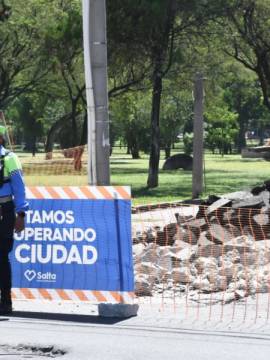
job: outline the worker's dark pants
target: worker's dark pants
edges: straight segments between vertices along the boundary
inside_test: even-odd
[[[15,219],[14,205],[13,202],[8,202],[0,205],[0,283],[1,299],[1,303],[7,304],[11,304],[11,286],[12,288],[11,279],[11,267],[9,259],[9,254],[13,247],[13,238]]]

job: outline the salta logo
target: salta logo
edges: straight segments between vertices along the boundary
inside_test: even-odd
[[[31,282],[32,280],[36,278],[37,273],[33,270],[29,270],[29,269],[25,271],[24,274],[25,278],[29,281]]]
[[[56,274],[54,273],[48,272],[44,273],[40,272],[36,272],[35,270],[29,270],[29,269],[24,272],[24,274],[25,278],[30,282],[34,280],[38,281],[39,282],[56,282]]]

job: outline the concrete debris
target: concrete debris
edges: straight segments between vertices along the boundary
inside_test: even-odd
[[[200,301],[198,294],[222,293],[219,299],[224,303],[242,299],[247,296],[262,292],[270,292],[270,218],[269,199],[270,181],[266,181],[264,185],[251,190],[227,194],[221,197],[211,196],[206,201],[201,201],[201,205],[193,216],[175,213],[176,222],[168,223],[164,227],[154,226],[142,231],[133,233],[133,251],[135,274],[135,286],[137,296],[152,296],[160,294],[168,296],[174,292],[186,292],[195,301]]]
[[[211,205],[207,208],[206,214],[209,215],[211,213],[212,213],[221,207],[223,207],[227,205],[227,207],[230,203],[231,205],[231,200],[226,198],[221,198],[216,201]]]

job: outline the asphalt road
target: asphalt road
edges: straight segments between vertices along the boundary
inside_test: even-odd
[[[154,326],[141,323],[135,318],[126,320],[112,319],[102,319],[96,316],[79,316],[50,314],[24,313],[15,313],[15,316],[8,318],[0,318],[0,360],[7,359],[42,359],[55,357],[59,359],[68,360],[72,359],[81,360],[138,360],[142,359],[153,360],[179,359],[188,360],[209,360],[213,359],[224,360],[231,359],[238,360],[268,360],[270,355],[270,333],[265,333],[207,330],[198,331],[179,327]],[[59,351],[65,353],[61,356],[53,353]],[[42,348],[43,352],[37,349]]]

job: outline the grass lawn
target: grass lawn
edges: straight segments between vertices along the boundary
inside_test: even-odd
[[[148,190],[146,186],[148,171],[148,157],[144,154],[141,159],[136,160],[132,160],[130,156],[123,153],[118,150],[114,152],[111,158],[111,181],[112,185],[128,185],[132,186],[133,205],[180,200],[191,198],[192,172],[180,170],[172,171],[164,171],[160,170],[159,183],[159,188]],[[205,190],[203,196],[211,194],[221,194],[245,189],[261,183],[265,180],[270,179],[270,163],[260,159],[242,159],[240,155],[227,155],[223,157],[207,153],[205,157]],[[47,162],[43,161],[45,154],[39,154],[34,158],[26,154],[19,154],[24,166],[25,176],[27,185],[87,185],[87,177],[85,173],[81,175],[75,172],[70,161],[63,161],[63,157],[59,157],[59,161],[54,163]],[[164,161],[164,156],[162,153],[160,164],[160,169]]]

